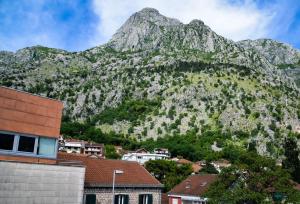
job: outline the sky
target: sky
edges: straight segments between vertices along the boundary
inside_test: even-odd
[[[0,0],[0,50],[15,51],[22,48],[30,46],[39,45],[73,51],[80,51],[106,43],[121,25],[134,13],[146,7],[156,8],[162,14],[166,16],[176,18],[184,23],[188,23],[195,18],[201,20],[219,34],[235,41],[246,39],[271,38],[291,45],[296,48],[300,49],[300,0],[70,0]]]

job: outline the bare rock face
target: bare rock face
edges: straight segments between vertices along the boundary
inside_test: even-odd
[[[199,52],[210,53],[210,57],[219,62],[220,63],[227,63],[248,66],[255,66],[262,69],[268,75],[273,73],[272,65],[255,50],[248,50],[231,40],[225,38],[217,34],[201,21],[196,19],[187,24],[183,24],[179,20],[162,16],[156,9],[146,8],[132,15],[113,36],[111,40],[105,45],[118,51],[165,50],[163,51],[171,52],[185,50],[195,50]]]
[[[132,15],[116,33],[109,42],[108,45],[117,50],[122,51],[130,50],[161,49],[161,48],[168,49],[181,49],[185,48],[190,49],[196,49],[207,52],[212,52],[225,49],[226,45],[232,44],[232,42],[218,35],[214,32],[200,20],[194,20],[187,24],[183,24],[178,19],[168,18],[162,15],[155,9],[150,8],[146,8]]]
[[[267,59],[270,63],[275,65],[292,64],[296,64],[300,63],[300,51],[294,48],[287,44],[283,43],[270,39],[260,39],[256,40],[248,40],[240,41],[237,43],[247,49],[253,49],[257,51]]]

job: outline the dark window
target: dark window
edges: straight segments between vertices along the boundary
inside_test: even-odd
[[[129,204],[129,196],[124,194],[118,194],[120,195],[115,195],[115,197],[114,204]]]
[[[13,135],[0,133],[0,149],[5,150],[13,150],[14,138],[15,136]]]
[[[153,199],[152,194],[140,194],[139,197],[139,204],[152,204],[153,203]]]
[[[94,194],[87,194],[86,197],[85,204],[96,204],[96,195]]]
[[[34,152],[35,142],[35,138],[33,137],[20,136],[19,141],[18,151],[26,152],[30,152],[32,153]]]

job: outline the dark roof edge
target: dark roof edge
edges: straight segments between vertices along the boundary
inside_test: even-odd
[[[178,196],[186,196],[199,197],[203,197],[200,195],[186,194],[175,193],[169,192],[166,194],[169,196],[173,195]]]
[[[16,89],[14,88],[8,87],[1,85],[0,86],[2,88],[7,89],[18,92],[23,93],[25,94],[34,96],[50,100],[58,102],[62,104],[63,104],[63,102],[57,99],[55,99],[44,96],[32,93],[21,90]]]
[[[143,188],[162,188],[165,186],[162,184],[115,184],[116,189],[117,188],[119,187],[123,187],[136,188],[134,187]],[[85,182],[84,187],[98,187],[102,188],[100,187],[108,188],[108,187],[112,188],[112,184],[95,183],[86,183]]]

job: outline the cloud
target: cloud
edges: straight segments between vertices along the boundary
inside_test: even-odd
[[[253,0],[227,1],[223,0],[154,0],[93,0],[93,11],[99,16],[99,23],[97,29],[97,34],[93,41],[99,44],[104,43],[110,38],[129,16],[135,12],[140,10],[145,7],[152,7],[157,9],[164,15],[178,19],[184,23],[188,23],[194,19],[201,19],[206,24],[211,27],[214,31],[223,36],[234,40],[251,39],[261,38],[268,35],[268,29],[272,20],[276,14],[272,8],[258,8],[257,3]]]
[[[93,29],[96,28],[97,17],[90,9],[91,4],[90,1],[74,1],[32,0],[6,1],[0,1],[0,50],[6,50],[15,51],[18,49],[30,46],[39,45],[75,51],[87,49],[94,45],[88,43],[89,40],[97,31]]]

